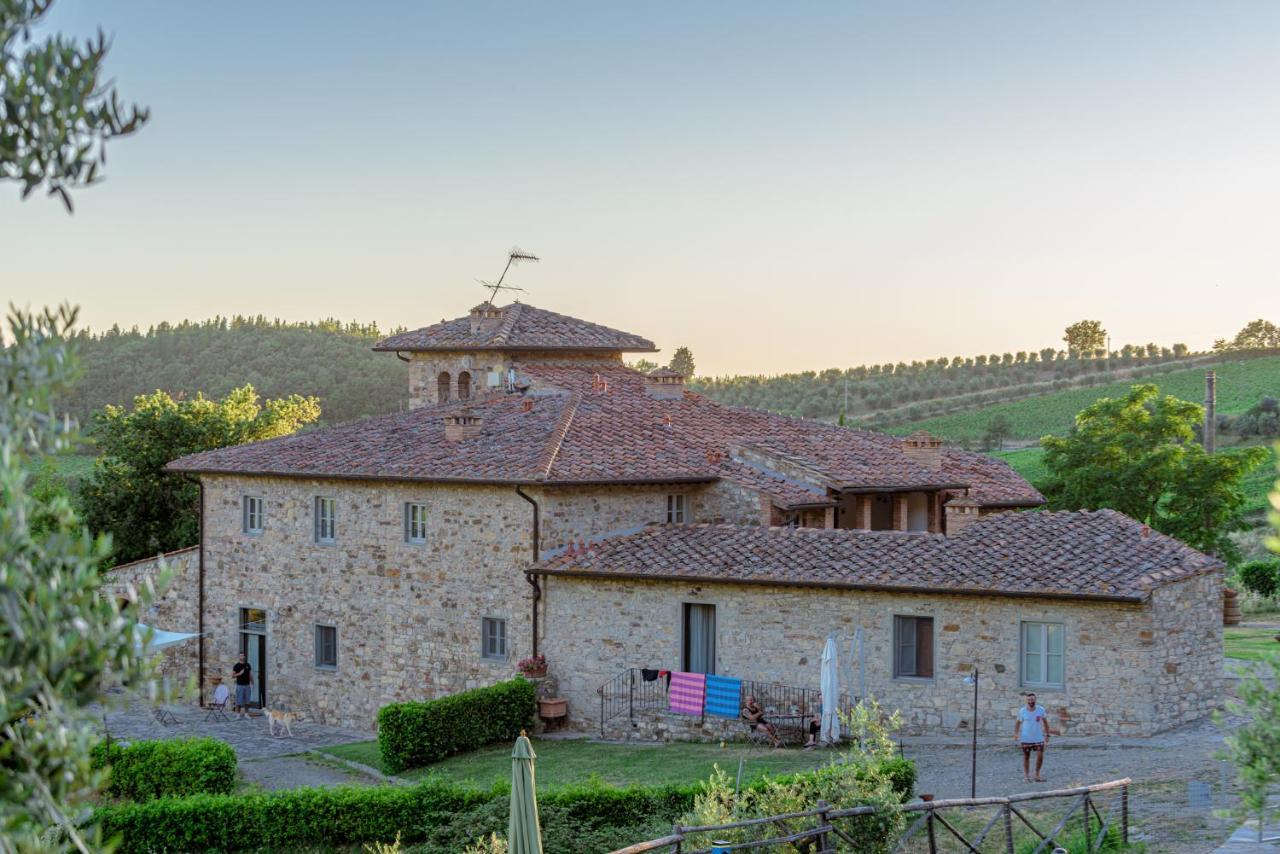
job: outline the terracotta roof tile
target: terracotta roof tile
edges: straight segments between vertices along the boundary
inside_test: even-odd
[[[914,533],[712,525],[657,525],[595,544],[584,554],[562,554],[546,560],[534,570],[547,574],[755,583],[940,592],[986,592],[1012,595],[1141,600],[1152,588],[1197,574],[1220,570],[1222,564],[1117,512],[1108,511],[1000,513],[972,525],[955,537]]]
[[[612,361],[520,361],[516,371],[531,387],[527,394],[484,396],[470,402],[436,405],[277,439],[188,456],[169,464],[169,470],[316,476],[557,483],[703,481],[726,478],[769,494],[781,507],[810,506],[828,501],[828,489],[874,489],[967,486],[971,497],[984,502],[1038,504],[1044,499],[1003,462],[948,448],[942,471],[933,471],[907,459],[898,438],[719,404],[686,389],[677,399],[655,399],[646,390],[646,376]],[[444,441],[443,417],[468,406],[484,418],[480,436],[455,443]],[[795,464],[813,477],[786,477],[774,466],[746,464],[733,453],[744,446]]]
[[[470,316],[462,317],[383,339],[372,349],[382,351],[449,351],[479,349],[486,350],[578,350],[620,352],[651,352],[657,350],[653,342],[640,336],[521,303],[514,303],[501,309],[503,315],[502,322],[493,329],[472,333]]]

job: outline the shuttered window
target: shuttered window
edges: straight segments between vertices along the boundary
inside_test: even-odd
[[[1029,621],[1022,623],[1022,670],[1021,677],[1023,686],[1046,688],[1063,688],[1065,683],[1065,626],[1060,623]]]
[[[908,616],[894,616],[894,677],[932,678],[934,674],[933,621],[932,617]]]
[[[504,660],[507,656],[507,646],[506,619],[484,618],[482,622],[482,657],[487,659]]]
[[[324,544],[333,544],[336,539],[336,499],[329,497],[315,497],[315,536],[316,542]]]
[[[682,524],[687,522],[687,496],[683,494],[672,494],[667,496],[667,522],[674,524]]]
[[[316,667],[327,669],[337,669],[337,630],[335,626],[315,625],[315,659]]]
[[[263,498],[252,496],[243,496],[243,529],[246,534],[260,534],[263,530],[264,503]]]
[[[424,544],[427,540],[427,505],[423,503],[405,503],[405,542],[413,544]]]

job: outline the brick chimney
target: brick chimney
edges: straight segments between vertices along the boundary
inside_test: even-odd
[[[657,399],[682,399],[685,387],[685,376],[679,372],[669,368],[659,368],[647,374],[645,383],[646,393],[651,397]]]
[[[496,330],[503,322],[503,310],[486,301],[474,307],[470,312],[470,333],[474,335],[484,332],[490,332]]]
[[[482,417],[469,409],[464,409],[453,414],[444,416],[444,429],[446,442],[456,442],[472,438],[479,434],[483,423]]]
[[[912,462],[934,471],[939,471],[942,467],[942,440],[924,431],[918,431],[903,439],[903,452]]]
[[[959,497],[949,501],[944,505],[945,515],[945,525],[944,530],[947,536],[956,536],[973,524],[980,520],[979,510],[981,505],[975,500],[965,497]]]

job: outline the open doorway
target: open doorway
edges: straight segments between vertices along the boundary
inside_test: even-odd
[[[254,679],[250,694],[250,705],[259,708],[265,707],[267,696],[267,652],[266,613],[264,609],[248,608],[240,608],[240,651],[245,654]]]

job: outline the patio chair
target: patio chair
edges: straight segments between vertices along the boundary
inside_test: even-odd
[[[226,708],[230,699],[230,690],[225,684],[219,684],[215,689],[211,700],[206,707],[206,715],[204,720],[208,722],[209,720],[231,722],[226,713]]]
[[[153,717],[157,723],[164,726],[177,725],[178,722],[176,717],[171,710],[162,705],[151,707]]]

